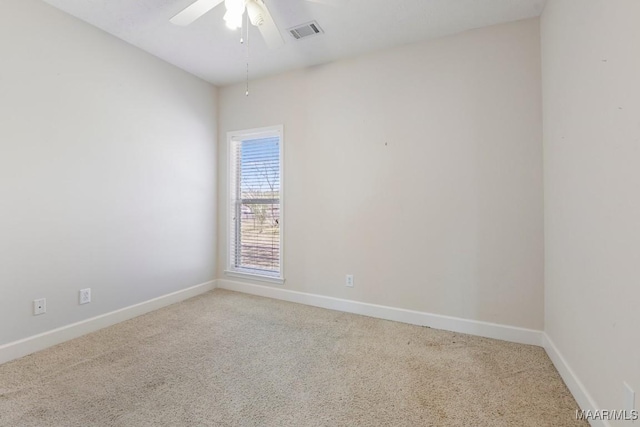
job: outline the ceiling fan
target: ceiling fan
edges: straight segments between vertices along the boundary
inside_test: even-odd
[[[284,40],[270,13],[268,8],[263,0],[197,0],[173,17],[170,22],[176,25],[183,26],[187,26],[220,4],[224,2],[226,9],[224,20],[228,28],[235,30],[241,28],[244,14],[246,9],[251,24],[257,27],[269,48],[276,48],[284,44]],[[339,5],[347,2],[349,0],[305,0],[307,1],[332,5]]]

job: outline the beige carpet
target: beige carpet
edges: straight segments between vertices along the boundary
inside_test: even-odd
[[[0,366],[0,426],[453,426],[586,426],[574,420],[577,406],[543,349],[359,316],[219,290],[206,294]]]

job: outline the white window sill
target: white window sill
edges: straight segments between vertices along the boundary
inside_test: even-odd
[[[241,278],[252,280],[265,282],[277,284],[281,285],[284,284],[285,280],[284,278],[255,274],[246,272],[225,270],[224,272],[226,276]]]

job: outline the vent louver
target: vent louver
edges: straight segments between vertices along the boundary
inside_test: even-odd
[[[300,39],[318,35],[323,33],[323,31],[320,27],[316,21],[313,21],[308,23],[288,29],[289,33],[296,39]]]

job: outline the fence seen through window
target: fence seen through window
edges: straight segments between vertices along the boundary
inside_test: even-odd
[[[232,241],[232,268],[257,274],[278,276],[280,272],[280,238],[281,226],[280,185],[281,181],[280,170],[280,137],[275,137],[232,141],[232,184],[233,204],[232,208],[234,237]]]

